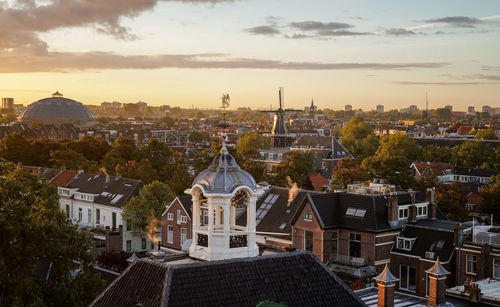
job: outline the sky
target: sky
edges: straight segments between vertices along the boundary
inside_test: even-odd
[[[29,104],[58,90],[67,97],[88,104],[99,104],[103,101],[119,101],[125,103],[144,101],[151,105],[211,108],[219,107],[221,94],[230,93],[232,109],[248,106],[256,110],[278,105],[278,87],[285,87],[285,106],[297,108],[309,105],[312,98],[319,108],[343,109],[347,103],[358,109],[369,110],[382,103],[386,110],[402,108],[412,104],[424,108],[427,91],[430,109],[452,104],[455,110],[466,110],[467,106],[500,106],[500,1],[362,0],[303,0],[110,0],[102,1],[80,0],[4,0],[0,2],[0,97],[13,97],[16,103]]]

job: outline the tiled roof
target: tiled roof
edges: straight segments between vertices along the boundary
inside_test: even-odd
[[[328,185],[329,185],[329,181],[326,178],[319,174],[311,174],[309,177],[310,180],[316,192],[317,191],[321,191],[323,190],[323,186]]]
[[[429,167],[431,169],[433,174],[437,176],[444,175],[444,171],[447,170],[452,169],[453,167],[450,163],[432,162],[414,162],[413,164],[418,171],[421,176]]]
[[[288,306],[365,306],[363,302],[334,274],[327,269],[317,258],[306,252],[287,253],[247,258],[179,265],[158,264],[142,260],[133,264],[114,282],[99,295],[90,306],[136,306],[140,303],[142,307],[152,306],[255,306],[264,301],[279,303]]]
[[[184,208],[190,219],[191,217],[192,219],[192,208],[193,204],[192,201],[192,197],[187,195],[184,195],[176,197]]]
[[[54,186],[59,187],[63,187],[67,185],[78,173],[77,171],[64,170],[57,175],[51,180],[51,184]]]

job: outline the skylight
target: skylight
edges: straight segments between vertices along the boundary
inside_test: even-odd
[[[364,209],[348,208],[345,214],[345,215],[350,216],[360,217],[364,217],[366,213],[366,210]]]
[[[280,194],[269,194],[256,213],[256,225],[258,225],[278,198]]]

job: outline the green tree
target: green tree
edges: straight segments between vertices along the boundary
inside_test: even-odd
[[[99,123],[106,125],[108,125],[110,121],[110,118],[103,116],[97,116],[96,119]]]
[[[475,134],[474,138],[476,139],[485,140],[498,140],[498,138],[492,130],[493,129],[481,129],[483,130],[478,130]]]
[[[439,182],[437,176],[431,173],[428,173],[423,176],[418,180],[417,181],[415,185],[415,190],[417,190],[425,193],[426,192],[428,188],[432,188],[438,186]]]
[[[69,143],[67,146],[70,149],[83,155],[86,159],[94,161],[99,161],[111,150],[111,146],[102,138],[93,136],[86,135],[77,141]]]
[[[210,137],[209,133],[202,131],[192,131],[189,135],[189,141],[192,143],[199,144],[210,141]]]
[[[481,200],[480,209],[482,213],[493,214],[495,222],[498,223],[500,220],[500,175],[492,177],[490,183],[482,188],[480,194],[482,199]]]
[[[439,109],[432,110],[432,115],[441,121],[448,121],[452,120],[453,116],[452,112],[450,109],[446,108],[437,108]]]
[[[250,130],[239,135],[238,142],[236,146],[236,150],[239,155],[245,159],[259,158],[259,149],[266,149],[270,147],[270,141],[268,137],[263,136],[259,135],[256,131]]]
[[[85,234],[78,231],[76,227],[66,222],[64,214],[59,208],[58,196],[56,190],[38,174],[26,172],[11,163],[0,163],[0,306],[86,306],[99,292],[105,285],[98,275],[92,274],[92,268],[93,258],[89,252],[90,246],[90,240]],[[42,278],[36,268],[42,262],[52,263],[48,278]],[[70,275],[75,266],[74,260],[81,263],[83,272],[75,278]]]
[[[453,221],[463,222],[468,220],[468,212],[466,208],[467,199],[466,196],[466,192],[463,186],[460,182],[455,182],[451,184],[442,184],[437,187],[435,199],[437,207],[445,214],[447,218]]]
[[[171,175],[168,170],[171,163],[172,158],[173,154],[166,144],[156,139],[150,139],[148,143],[142,146],[139,150],[138,156],[142,159],[147,159],[158,174],[159,176],[158,180],[164,180],[169,179]]]
[[[379,144],[378,138],[373,134],[371,126],[364,122],[363,119],[357,116],[354,116],[345,127],[342,132],[343,137],[340,141],[341,143],[354,157],[362,159],[372,155],[376,152]]]
[[[425,146],[422,150],[421,159],[422,161],[431,162],[450,162],[452,154],[452,150],[445,146],[439,147],[435,145],[427,145],[429,146]]]
[[[60,150],[51,151],[50,156],[50,161],[53,168],[60,168],[64,169],[77,170],[81,168],[86,169],[89,162],[83,155],[72,150],[68,149]]]
[[[451,160],[452,164],[461,166],[478,168],[492,159],[491,155],[494,152],[490,145],[483,142],[477,141],[467,141],[458,146],[453,149],[452,159]]]
[[[123,214],[123,219],[132,229],[132,233],[136,236],[144,236],[147,230],[147,226],[151,224],[153,218],[160,220],[163,212],[168,204],[175,198],[175,194],[168,184],[155,181],[144,186],[137,196],[133,197],[125,206]]]
[[[409,188],[413,186],[415,181],[413,170],[410,167],[410,162],[416,159],[419,154],[419,148],[415,141],[406,134],[396,134],[382,138],[381,143],[375,155],[367,158],[363,161],[362,166],[364,169],[370,173],[371,177],[377,177],[387,179],[389,183],[395,184],[405,188]]]
[[[288,177],[300,187],[302,187],[314,169],[313,158],[312,153],[308,151],[302,152],[298,150],[293,150],[283,154],[285,160],[276,165],[273,165],[271,169],[271,173],[266,176],[269,182],[274,185],[281,186],[288,186]]]
[[[213,161],[214,157],[213,152],[210,148],[206,148],[202,150],[198,152],[198,153],[194,158],[192,164],[193,169],[194,167],[194,173],[197,174],[206,169],[210,166]]]
[[[9,124],[17,120],[17,115],[12,113],[8,113],[4,115],[3,114],[2,121],[3,123],[8,124]]]
[[[362,168],[360,164],[355,161],[355,160],[344,157],[338,163],[332,176],[332,183],[334,188],[346,188],[348,184],[356,182],[363,181],[369,179],[368,173]]]
[[[15,162],[21,162],[29,165],[32,159],[32,150],[30,143],[19,134],[11,134],[2,139],[0,145],[0,156],[4,159],[8,161]]]

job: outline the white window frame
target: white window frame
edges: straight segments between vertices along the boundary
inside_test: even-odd
[[[408,251],[411,251],[415,238],[409,238],[401,237],[397,237],[396,248]]]
[[[398,218],[399,220],[408,219],[409,215],[409,206],[404,206],[406,207],[399,207],[398,210]],[[401,212],[403,212],[403,216],[401,216]]]
[[[477,256],[475,255],[470,254],[466,254],[466,274],[476,275],[477,271]],[[473,267],[473,263],[475,264],[474,269],[476,271],[469,270],[469,263],[471,264],[471,268]]]
[[[180,243],[181,247],[183,244],[187,239],[187,228],[181,228]]]
[[[493,259],[493,264],[492,275],[494,279],[500,279],[500,259],[496,258]],[[495,274],[495,267],[498,267],[498,275]]]
[[[131,240],[127,240],[126,243],[126,249],[129,253],[132,249],[132,242]]]
[[[174,220],[174,213],[169,212],[168,214],[167,212],[167,220],[172,221]]]
[[[307,221],[312,221],[312,213],[304,213],[304,220]]]
[[[181,222],[181,210],[177,210],[177,223],[180,224]]]
[[[181,215],[181,222],[183,223],[187,223],[187,216],[183,215]]]
[[[428,215],[428,205],[426,204],[424,205],[417,205],[417,217],[427,217]]]
[[[410,265],[405,265],[401,264],[400,267],[400,274],[399,276],[401,280],[402,276],[403,267],[406,268],[406,288],[404,288],[403,289],[402,284],[400,281],[399,287],[400,289],[411,292],[416,292],[417,282],[417,274],[416,267],[408,266]],[[415,272],[415,289],[413,290],[409,288],[410,274],[409,275],[410,269],[411,268],[413,268]]]
[[[87,211],[88,223],[92,223],[92,209],[88,208]]]
[[[167,243],[172,244],[173,244],[174,231],[174,227],[170,225],[168,225],[167,228]]]

